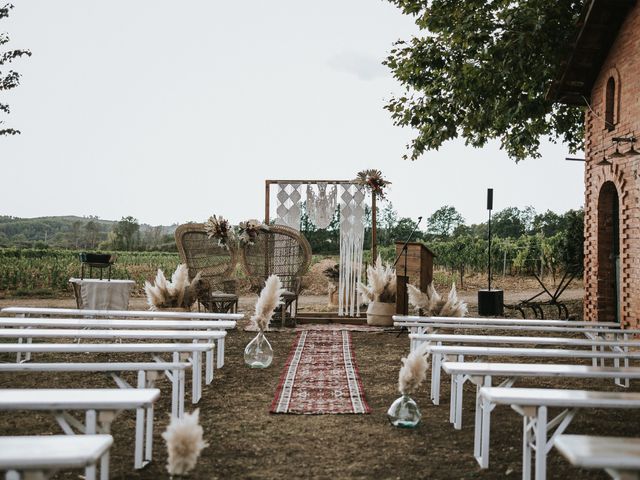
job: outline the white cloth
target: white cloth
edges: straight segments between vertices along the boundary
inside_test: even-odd
[[[83,279],[71,278],[68,282],[77,284],[80,292],[81,306],[82,309],[102,310],[127,310],[128,308],[130,294],[136,282],[130,280],[113,280]]]
[[[342,192],[340,196],[341,201],[340,212],[340,264],[338,298],[338,316],[352,316],[360,314],[357,286],[361,279],[364,236],[364,204],[365,195],[363,186],[353,184],[349,185],[341,185]]]

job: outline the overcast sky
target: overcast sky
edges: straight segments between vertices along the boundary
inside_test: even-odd
[[[202,221],[215,212],[236,221],[263,216],[265,178],[351,179],[363,168],[379,168],[393,184],[388,197],[402,216],[427,216],[444,204],[455,206],[470,224],[486,220],[485,189],[494,187],[495,208],[533,206],[539,213],[549,209],[560,212],[583,205],[583,163],[563,161],[568,151],[563,145],[544,144],[542,159],[514,163],[494,144],[482,149],[466,148],[462,140],[452,142],[414,162],[401,160],[412,131],[393,126],[384,103],[403,90],[381,63],[395,40],[418,33],[412,21],[389,3],[376,0],[275,1],[164,1],[12,0],[16,7],[0,27],[11,35],[10,47],[31,49],[33,57],[15,62],[13,67],[23,74],[21,86],[4,96],[13,109],[5,125],[22,130],[21,136],[0,137],[0,156],[3,166],[0,214],[27,217],[58,215],[92,215],[115,220],[130,215],[145,223],[166,224],[191,220]]]

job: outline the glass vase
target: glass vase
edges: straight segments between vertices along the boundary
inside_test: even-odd
[[[392,425],[402,428],[416,428],[420,422],[422,416],[418,407],[415,401],[407,395],[404,394],[394,401],[387,412],[388,418]]]
[[[272,363],[273,357],[273,349],[262,331],[260,331],[247,345],[244,352],[244,359],[246,364],[252,368],[266,368]]]

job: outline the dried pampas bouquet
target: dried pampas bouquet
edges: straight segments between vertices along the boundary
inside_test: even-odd
[[[254,328],[258,329],[258,334],[249,342],[245,348],[244,355],[245,364],[253,368],[266,368],[272,363],[273,357],[273,350],[264,333],[264,331],[268,329],[270,321],[277,306],[282,304],[282,295],[285,291],[277,275],[272,275],[268,277],[256,303],[254,315],[250,319]]]
[[[377,302],[392,303],[396,302],[396,273],[394,268],[389,265],[383,265],[379,255],[375,264],[376,265],[367,267],[367,276],[368,284],[358,283],[358,289],[362,296],[365,303]]]
[[[467,315],[468,311],[467,304],[458,298],[455,284],[454,282],[448,295],[447,300],[443,300],[431,283],[428,287],[426,294],[414,286],[408,283],[408,290],[409,302],[415,309],[421,309],[429,316],[454,317],[463,317]]]
[[[150,309],[153,310],[167,308],[179,308],[190,309],[197,299],[197,295],[201,281],[199,272],[190,283],[188,276],[188,267],[184,264],[179,264],[171,278],[171,283],[167,280],[162,270],[158,269],[155,280],[155,284],[145,281],[144,287]]]
[[[271,319],[276,308],[282,304],[282,295],[285,291],[278,276],[274,274],[268,277],[256,303],[254,315],[250,319],[255,328],[263,332],[267,330]]]
[[[395,426],[405,428],[415,428],[419,423],[421,419],[421,414],[416,403],[410,396],[416,392],[420,385],[426,379],[426,372],[429,366],[426,351],[428,344],[425,343],[409,354],[406,358],[402,358],[402,366],[399,373],[398,389],[402,396],[395,400],[387,412],[388,417],[391,423]]]
[[[218,240],[218,245],[222,247],[229,248],[229,243],[235,239],[235,233],[232,226],[230,225],[229,221],[220,216],[213,215],[205,222],[204,227],[207,234],[208,238],[214,238]]]
[[[184,475],[194,469],[201,451],[209,445],[203,439],[203,430],[199,423],[199,410],[197,409],[191,414],[186,413],[182,418],[172,417],[169,425],[162,436],[166,443],[168,454],[167,470],[170,475]]]

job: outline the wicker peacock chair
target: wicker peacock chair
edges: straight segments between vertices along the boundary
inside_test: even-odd
[[[228,248],[218,245],[217,238],[208,238],[204,225],[200,223],[187,223],[179,226],[174,233],[181,261],[186,264],[189,272],[190,281],[199,273],[201,274],[202,286],[199,290],[198,297],[198,303],[208,311],[221,313],[237,311],[238,297],[236,291],[236,281],[230,277],[234,273],[237,262],[237,249],[234,242],[229,242]]]
[[[256,293],[261,290],[267,277],[273,274],[278,275],[286,291],[283,295],[284,303],[281,310],[281,320],[284,327],[287,310],[291,318],[295,320],[298,304],[298,298],[301,288],[301,280],[308,270],[312,255],[310,244],[299,231],[285,226],[275,225],[269,226],[269,230],[259,232],[253,244],[244,245],[241,249],[241,258],[244,269],[250,280],[252,288]]]

